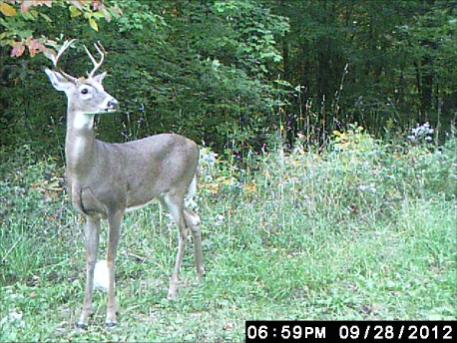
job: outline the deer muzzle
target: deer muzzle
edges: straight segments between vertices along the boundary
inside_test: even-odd
[[[119,104],[117,100],[113,98],[114,99],[109,100],[107,104],[108,109],[113,110],[117,110],[119,108]]]
[[[112,98],[114,99],[109,100],[106,105],[106,109],[109,111],[115,111],[119,109],[119,103],[116,99]]]

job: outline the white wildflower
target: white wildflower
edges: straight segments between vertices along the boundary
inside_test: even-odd
[[[215,226],[219,226],[223,225],[225,221],[225,217],[223,215],[217,214],[219,215],[216,215],[214,224]]]
[[[16,311],[16,309],[14,309],[6,315],[0,322],[0,327],[3,327],[6,323],[10,323],[16,325],[20,327],[25,327],[25,322],[23,319],[23,315],[21,311]]]
[[[376,188],[374,184],[369,184],[371,185],[361,185],[358,187],[359,191],[367,193],[376,193]]]
[[[430,125],[428,122],[427,122],[422,125],[417,125],[416,128],[411,129],[411,134],[407,136],[408,140],[414,143],[419,143],[424,141],[427,142],[432,142],[433,138],[432,137],[434,130]]]

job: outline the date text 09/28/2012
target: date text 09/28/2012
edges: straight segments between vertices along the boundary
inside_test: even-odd
[[[380,342],[384,341],[409,342],[415,341],[450,342],[456,337],[457,321],[246,321],[246,342],[264,342],[268,341],[281,342],[315,341],[326,342]]]

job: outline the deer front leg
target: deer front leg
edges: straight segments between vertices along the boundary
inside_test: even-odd
[[[93,292],[94,270],[96,262],[99,242],[100,218],[96,217],[86,216],[85,234],[86,256],[86,277],[85,294],[82,312],[79,320],[76,325],[78,328],[87,329],[88,319],[92,312],[92,296]]]
[[[115,295],[115,261],[120,234],[120,230],[121,224],[123,217],[123,211],[117,211],[117,212],[109,214],[108,218],[109,226],[109,237],[107,257],[107,262],[109,279],[108,292],[108,302],[107,306],[106,327],[112,327],[117,325],[117,321],[116,317],[117,307]]]

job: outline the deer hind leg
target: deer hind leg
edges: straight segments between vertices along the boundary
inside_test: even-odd
[[[169,211],[179,230],[178,241],[178,249],[174,269],[171,277],[170,284],[167,296],[168,300],[175,300],[177,297],[177,293],[179,281],[179,275],[183,259],[187,234],[184,218],[183,205],[183,196],[178,194],[168,194],[164,196],[163,201],[169,210]]]
[[[78,328],[87,329],[88,319],[92,312],[92,298],[93,292],[94,270],[96,262],[99,242],[100,218],[96,217],[87,216],[86,220],[85,231],[86,259],[86,279],[85,294],[82,312],[81,313],[80,318],[76,325]]]
[[[107,256],[107,262],[109,279],[108,290],[108,301],[107,306],[106,327],[112,327],[117,325],[116,313],[118,309],[115,296],[115,261],[120,234],[121,224],[123,217],[123,211],[116,211],[108,215],[109,229],[109,238]]]
[[[203,261],[203,257],[202,248],[201,238],[200,219],[198,215],[189,209],[185,208],[183,212],[184,212],[184,216],[185,222],[187,227],[191,229],[192,234],[194,243],[194,251],[197,274],[200,280],[204,276],[205,272]]]

